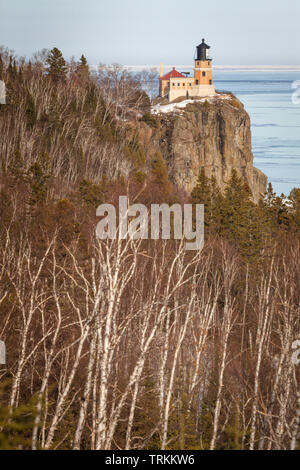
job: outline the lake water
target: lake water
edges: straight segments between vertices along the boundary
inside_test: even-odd
[[[233,92],[243,103],[251,118],[252,132],[252,142],[255,166],[263,171],[267,176],[277,194],[289,194],[292,188],[300,186],[300,105],[293,104],[292,99],[293,90],[291,86],[295,80],[300,80],[300,73],[295,72],[269,71],[265,72],[237,71],[228,71],[214,70],[214,80],[216,89]]]

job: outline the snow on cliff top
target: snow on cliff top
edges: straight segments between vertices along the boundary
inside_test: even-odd
[[[211,95],[211,96],[200,99],[195,100],[189,99],[179,102],[175,103],[171,103],[166,105],[162,105],[158,104],[159,105],[152,106],[151,110],[152,114],[168,113],[173,112],[180,112],[180,108],[181,109],[185,108],[188,104],[203,103],[207,100],[210,104],[217,100],[223,99],[229,100],[233,98],[229,95],[223,94],[221,95]]]
[[[177,103],[172,103],[165,105],[161,105],[159,104],[152,107],[152,113],[155,114],[163,113],[176,112],[177,109],[181,109],[186,107],[189,104],[194,102],[194,100],[187,99],[187,100]]]

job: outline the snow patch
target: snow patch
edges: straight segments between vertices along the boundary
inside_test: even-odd
[[[194,102],[194,100],[192,100],[188,99],[179,103],[172,103],[165,105],[159,105],[159,104],[152,107],[152,114],[175,112],[176,112],[177,109],[181,109],[186,107],[189,104]]]
[[[189,99],[183,101],[178,103],[172,103],[165,105],[160,105],[160,104],[153,106],[151,110],[152,114],[169,113],[179,113],[181,108],[182,109],[183,109],[189,104],[203,103],[206,101],[210,103],[211,104],[217,101],[218,100],[230,100],[233,98],[229,95],[224,94],[222,95],[210,95],[210,96],[195,100]]]

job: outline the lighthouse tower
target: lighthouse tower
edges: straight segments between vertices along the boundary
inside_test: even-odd
[[[205,43],[205,39],[202,39],[202,43],[196,47],[197,51],[195,61],[194,75],[194,79],[193,96],[204,96],[211,95],[215,94],[215,89],[213,84],[212,69],[212,60],[209,56],[208,51],[211,48]]]
[[[178,72],[175,67],[167,74],[163,75],[163,65],[160,66],[160,97],[168,97],[169,101],[171,102],[179,98],[188,98],[208,97],[216,94],[213,82],[212,69],[212,59],[208,56],[208,51],[210,48],[203,39],[201,44],[197,46],[197,50],[195,60],[194,77],[190,77],[188,72]]]

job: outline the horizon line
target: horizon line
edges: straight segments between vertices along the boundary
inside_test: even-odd
[[[212,69],[219,70],[234,70],[257,71],[264,71],[262,70],[271,71],[281,71],[300,72],[300,64],[296,64],[292,65],[214,65]],[[151,64],[131,65],[125,64],[127,65],[118,64],[127,69],[136,70],[155,69],[159,69],[161,64]],[[163,64],[164,69],[170,69],[174,67],[178,69],[186,69],[190,70],[194,69],[194,65],[174,64]],[[90,65],[90,69],[94,70],[98,68],[101,64],[97,65]],[[114,64],[103,64],[107,66],[111,66]]]
[[[214,65],[213,68],[245,68],[249,69],[254,68],[271,68],[269,69],[276,68],[288,69],[291,68],[296,69],[300,69],[300,64],[282,65],[275,65],[277,64],[271,65],[227,65],[217,64],[219,65]],[[160,67],[160,64],[156,64],[152,65],[151,64],[133,65],[127,65],[129,64],[123,66],[129,68],[154,67]],[[176,64],[177,65],[163,64],[165,68],[166,67],[174,67],[172,66],[183,68],[194,68],[194,66],[192,65]]]

